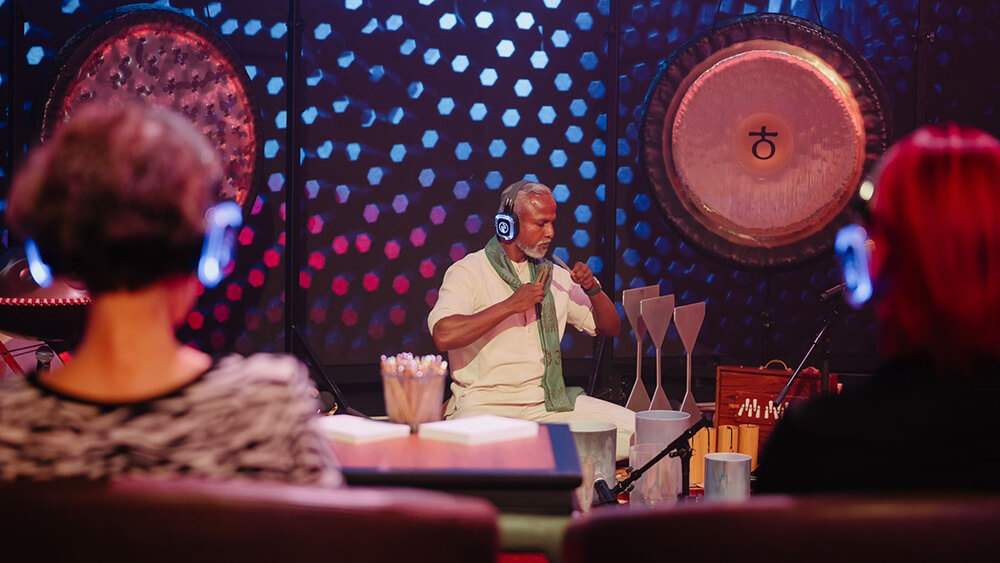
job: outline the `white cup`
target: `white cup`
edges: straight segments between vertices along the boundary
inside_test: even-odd
[[[751,455],[736,453],[710,453],[705,455],[705,470],[704,495],[706,499],[726,501],[738,501],[750,497],[750,489]]]
[[[635,444],[642,444],[646,443],[667,445],[681,435],[690,425],[690,414],[682,411],[664,410],[648,410],[635,413],[636,428],[635,437]]]

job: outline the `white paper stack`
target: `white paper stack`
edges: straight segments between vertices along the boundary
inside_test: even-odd
[[[420,438],[424,439],[453,442],[469,445],[480,444],[533,437],[538,434],[538,423],[531,421],[509,418],[491,415],[480,415],[471,417],[421,424],[418,431]]]
[[[323,432],[332,439],[339,441],[357,444],[361,444],[410,436],[410,427],[405,424],[398,424],[382,421],[377,421],[350,415],[321,416],[319,423]]]

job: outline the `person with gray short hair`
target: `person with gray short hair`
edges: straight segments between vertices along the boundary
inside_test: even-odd
[[[586,334],[614,337],[619,333],[622,323],[612,302],[586,263],[576,262],[570,270],[556,267],[546,257],[553,239],[557,205],[550,189],[539,182],[519,180],[503,190],[495,224],[495,236],[480,250],[466,256],[447,269],[436,302],[427,321],[437,349],[447,352],[452,370],[452,397],[446,406],[446,418],[490,414],[547,422],[586,420],[609,422],[618,426],[617,457],[625,460],[634,428],[634,413],[623,407],[585,395],[581,388],[564,385],[560,344],[567,322]]]

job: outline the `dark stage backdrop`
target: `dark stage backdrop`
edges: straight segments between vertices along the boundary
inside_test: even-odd
[[[202,298],[181,336],[215,353],[282,350],[285,342],[285,190],[294,188],[302,199],[294,214],[301,231],[288,238],[301,268],[287,283],[295,304],[293,317],[322,363],[363,372],[360,381],[375,382],[377,356],[402,351],[433,352],[425,320],[447,266],[481,247],[489,237],[500,188],[530,175],[553,187],[559,206],[555,252],[564,259],[586,261],[620,300],[622,289],[656,283],[683,304],[707,300],[707,317],[696,348],[697,375],[710,380],[718,363],[760,364],[774,357],[794,363],[808,347],[827,310],[817,295],[840,280],[830,256],[779,274],[736,270],[686,245],[663,218],[637,160],[642,103],[661,62],[692,35],[730,17],[754,12],[777,12],[806,18],[839,34],[867,58],[887,88],[896,139],[926,121],[956,119],[1000,134],[1000,78],[982,65],[999,57],[1000,1],[958,3],[914,0],[727,0],[677,1],[543,0],[399,0],[177,1],[163,4],[190,12],[223,37],[246,65],[263,115],[264,173],[250,205],[234,275]],[[6,118],[0,126],[0,196],[6,193],[12,168],[38,136],[43,106],[54,77],[54,55],[67,39],[96,15],[126,2],[0,0],[0,98],[7,102]],[[878,363],[871,311],[847,314],[833,335],[832,364],[836,371],[869,371]],[[627,331],[614,342],[603,384],[617,371],[630,376],[636,345]],[[570,331],[563,342],[565,356],[585,374],[593,363],[594,342]],[[672,328],[665,344],[667,378],[676,384],[683,374],[682,347]],[[299,34],[294,76],[287,74],[286,49],[290,33]],[[287,146],[287,127],[295,125],[294,146]],[[294,86],[294,104],[287,104],[288,88]],[[299,21],[287,20],[292,7]]]

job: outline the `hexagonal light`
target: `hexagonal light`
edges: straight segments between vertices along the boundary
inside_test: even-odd
[[[453,190],[453,194],[457,199],[462,200],[466,199],[470,191],[470,187],[467,181],[462,180],[455,183]]]
[[[480,230],[482,226],[482,221],[476,213],[467,217],[464,226],[468,233],[473,234],[477,234]]]
[[[419,227],[412,230],[409,239],[411,243],[416,247],[422,247],[426,241],[426,233],[423,228]]]
[[[374,223],[378,218],[379,214],[379,210],[376,204],[369,204],[364,207],[363,216],[366,222],[370,223]]]
[[[578,28],[584,31],[590,30],[593,25],[593,18],[590,13],[586,12],[580,12],[575,19],[575,22]]]
[[[389,16],[386,20],[386,28],[391,31],[395,31],[401,28],[403,24],[403,17],[397,14],[394,14]]]
[[[380,183],[384,173],[382,167],[371,167],[367,175],[368,182],[373,186],[381,184]]]
[[[537,69],[542,69],[546,67],[548,63],[549,59],[548,55],[542,50],[538,50],[533,53],[530,58],[530,61],[533,67]]]
[[[532,90],[532,86],[530,81],[526,79],[520,79],[515,83],[514,90],[518,97],[525,97],[529,96]]]
[[[332,29],[329,23],[320,23],[314,30],[314,38],[318,40],[325,40],[332,33]]]
[[[465,55],[457,55],[452,59],[451,65],[454,71],[458,73],[462,73],[468,68],[469,64],[469,58]]]
[[[567,46],[571,38],[570,34],[564,30],[559,29],[555,31],[552,35],[551,39],[554,46],[558,48],[563,48]]]
[[[361,151],[361,147],[359,143],[353,142],[346,145],[345,149],[350,161],[356,161],[359,156]]]
[[[553,167],[557,168],[561,168],[565,165],[568,160],[566,153],[561,149],[554,149],[550,155],[549,160]]]
[[[496,49],[498,55],[503,58],[508,58],[514,53],[515,49],[514,43],[508,39],[503,39],[497,44]]]
[[[506,150],[506,146],[505,142],[501,139],[493,139],[490,144],[488,148],[490,154],[495,158],[500,158],[505,154]]]
[[[596,54],[591,51],[587,51],[581,55],[580,59],[580,63],[582,67],[586,70],[592,70],[597,67],[598,62],[598,58]]]
[[[471,154],[472,150],[470,143],[462,141],[456,145],[455,154],[458,159],[463,161],[468,159]]]
[[[485,104],[480,102],[477,102],[470,107],[469,116],[475,121],[482,121],[488,112],[487,108]]]
[[[439,137],[438,133],[434,130],[426,130],[423,135],[421,141],[423,146],[428,149],[433,148],[437,144]]]
[[[502,121],[506,127],[515,127],[519,123],[520,119],[519,113],[516,109],[510,108],[505,110],[502,116]]]
[[[427,168],[422,169],[418,176],[418,181],[422,187],[426,188],[432,185],[436,177],[433,169]]]
[[[445,30],[449,30],[455,27],[457,20],[456,16],[450,13],[446,13],[439,18],[439,25],[441,29]]]
[[[486,185],[490,190],[494,190],[499,189],[503,181],[503,176],[497,171],[490,171],[486,176],[484,181]]]
[[[525,155],[531,156],[537,154],[540,148],[539,141],[534,137],[526,137],[522,144],[522,149]]]
[[[437,63],[440,59],[440,51],[435,48],[431,48],[426,50],[424,54],[424,61],[428,66],[432,66]]]
[[[535,21],[533,15],[529,12],[522,12],[515,18],[515,22],[518,28],[524,30],[530,29],[534,25]]]
[[[478,27],[482,29],[488,29],[492,25],[494,21],[494,17],[490,12],[486,11],[482,11],[477,14],[475,18],[475,22]]]
[[[338,203],[343,204],[347,202],[349,198],[350,194],[350,188],[343,184],[336,186],[334,192]]]
[[[556,117],[556,112],[552,106],[546,105],[541,108],[538,113],[538,117],[540,122],[544,124],[552,124]]]
[[[441,98],[438,104],[438,110],[441,115],[450,115],[456,105],[451,97],[445,97]]]
[[[437,225],[441,225],[444,221],[446,217],[447,213],[443,206],[438,205],[433,207],[429,215],[429,218],[432,224]]]
[[[555,76],[554,83],[558,91],[568,91],[572,85],[572,79],[568,73],[560,73]]]
[[[582,130],[579,126],[571,125],[566,130],[565,135],[567,139],[570,143],[578,143],[582,140],[583,134]]]
[[[554,199],[559,203],[563,203],[567,201],[570,195],[568,187],[564,184],[558,184],[552,188],[553,194]]]
[[[480,74],[479,78],[482,85],[489,87],[493,86],[496,82],[498,78],[498,75],[495,69],[491,68],[485,68]]]
[[[408,206],[409,201],[405,194],[397,194],[393,199],[392,204],[391,204],[394,211],[398,214],[404,213]]]
[[[574,212],[574,216],[577,222],[585,224],[589,222],[592,218],[592,211],[588,205],[578,205]]]
[[[393,162],[401,162],[404,158],[406,154],[406,149],[405,145],[401,144],[394,144],[390,152],[390,157]]]

